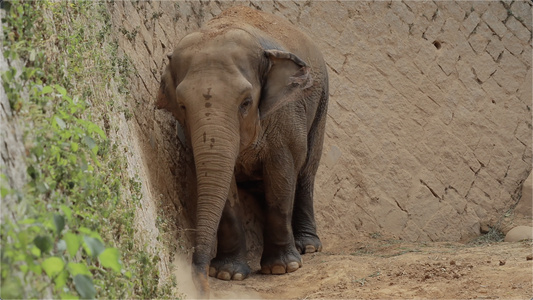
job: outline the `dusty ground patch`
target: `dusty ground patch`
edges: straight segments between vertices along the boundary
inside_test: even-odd
[[[242,282],[227,282],[211,279],[210,283],[216,298],[310,299],[349,299],[362,298],[366,299],[403,298],[494,299],[529,299],[532,294],[532,271],[533,261],[526,259],[531,253],[531,242],[506,243],[497,243],[474,246],[455,243],[408,243],[395,240],[377,239],[361,237],[355,241],[345,241],[338,247],[330,247],[326,238],[324,252],[304,256],[304,267],[296,272],[280,276],[267,276],[255,273],[248,279]]]

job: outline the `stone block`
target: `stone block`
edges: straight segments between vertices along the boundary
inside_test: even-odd
[[[519,89],[517,96],[527,108],[529,112],[531,109],[531,101],[533,93],[532,88],[533,90],[532,84],[533,80],[532,75],[532,70],[531,67],[528,71],[526,76],[520,88]]]
[[[448,76],[454,72],[455,70],[455,65],[458,60],[459,56],[459,54],[451,49],[446,49],[437,59],[438,64],[441,68],[444,73]]]
[[[521,85],[526,76],[527,76],[528,68],[522,61],[508,51],[504,51],[500,60],[499,65],[503,70]]]
[[[514,17],[510,17],[507,21],[506,24],[507,28],[524,44],[527,44],[531,39],[531,31],[528,29],[519,21]]]
[[[532,48],[530,47],[525,47],[525,48],[521,55],[521,60],[525,63],[528,68],[531,68],[532,66]]]
[[[497,38],[492,38],[486,48],[486,51],[490,54],[494,61],[497,61],[500,57],[504,50],[504,46],[501,41]]]
[[[447,17],[451,17],[452,18],[456,21],[458,22],[462,22],[465,18],[466,12],[463,8],[454,1],[441,1],[443,2],[438,2],[438,6],[443,10],[443,14]]]
[[[432,41],[438,40],[439,35],[441,32],[442,27],[445,21],[445,19],[441,17],[437,17],[436,19],[432,19],[432,21],[423,35],[424,38],[432,43],[434,42]]]
[[[508,10],[505,4],[499,1],[492,1],[489,6],[489,9],[491,13],[495,16],[500,23],[504,23],[507,18],[508,14]]]
[[[347,54],[355,52],[353,51],[358,51],[357,46],[358,42],[363,39],[357,34],[357,29],[350,27],[346,27],[342,32],[340,35],[336,45],[338,49],[343,54]]]
[[[517,214],[527,217],[531,218],[533,211],[533,177],[531,171],[526,180],[523,182],[521,192],[521,197],[514,211]]]
[[[508,96],[505,90],[498,84],[494,78],[490,78],[484,82],[481,86],[482,88],[486,93],[487,97],[487,101],[486,101],[484,106],[485,108],[494,106],[494,104],[502,104],[507,98],[508,100]],[[492,101],[492,105],[490,104]]]
[[[479,54],[484,52],[489,41],[489,39],[484,36],[480,34],[473,34],[469,37],[468,41],[473,50],[478,54]]]
[[[399,17],[404,23],[409,24],[413,24],[415,20],[415,16],[406,5],[403,1],[392,1],[391,4],[391,11]]]
[[[521,120],[523,121],[519,121],[515,131],[514,135],[519,141],[525,145],[527,145],[531,144],[532,138],[531,139],[532,130],[532,126],[531,122],[525,121]]]
[[[438,7],[435,3],[434,1],[422,0],[424,1],[404,1],[405,4],[411,8],[411,11],[416,12],[414,13],[418,16],[422,16],[428,20],[432,20],[434,15],[437,13]]]
[[[531,31],[532,29],[532,22],[533,24],[532,15],[532,5],[531,1],[514,1],[512,4],[510,9],[512,13],[515,17],[516,18]]]
[[[520,41],[512,32],[508,31],[504,36],[502,39],[502,43],[507,50],[508,50],[515,55],[520,55],[524,50],[522,43]]]
[[[498,67],[496,71],[493,75],[493,77],[497,83],[501,86],[509,93],[516,93],[519,87],[520,87],[520,83],[516,81],[516,80],[500,67]]]
[[[507,29],[503,23],[493,14],[491,10],[487,10],[482,16],[482,18],[486,23],[499,37],[503,37],[507,30]]]
[[[470,13],[466,19],[462,22],[462,25],[464,29],[464,33],[466,37],[470,36],[474,30],[479,24],[481,20],[478,14],[474,11],[475,12]]]
[[[472,9],[481,15],[487,10],[489,6],[491,1],[471,1]]]
[[[476,76],[479,81],[484,82],[496,71],[497,65],[488,53],[484,52],[482,54],[477,57],[472,66]]]

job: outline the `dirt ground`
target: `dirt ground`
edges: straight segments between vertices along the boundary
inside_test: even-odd
[[[258,261],[250,262],[254,273],[244,281],[224,281],[210,278],[211,298],[238,299],[408,299],[418,298],[463,299],[529,299],[533,296],[532,275],[532,241],[526,241],[507,243],[462,244],[458,243],[410,243],[379,236],[360,236],[350,241],[332,236],[323,239],[324,249],[322,253],[307,254],[303,256],[304,266],[296,272],[279,276],[260,275]],[[192,283],[189,278],[189,267],[176,266],[179,290],[189,298],[195,298]]]

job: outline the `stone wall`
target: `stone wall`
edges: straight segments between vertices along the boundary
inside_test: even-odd
[[[482,224],[495,225],[502,215],[514,207],[519,199],[521,185],[531,171],[532,104],[531,39],[532,9],[529,1],[408,1],[290,2],[286,1],[232,2],[128,2],[117,1],[109,5],[120,47],[131,60],[139,75],[131,80],[133,89],[131,104],[135,116],[132,124],[143,153],[140,165],[147,177],[142,180],[156,197],[144,201],[173,201],[183,217],[188,216],[187,199],[177,199],[181,195],[179,149],[176,137],[176,125],[169,113],[154,110],[153,106],[161,73],[167,62],[165,55],[184,36],[226,8],[237,4],[248,5],[282,16],[312,36],[324,53],[330,77],[330,98],[324,152],[316,183],[315,204],[320,235],[349,236],[359,230],[392,234],[400,238],[413,241],[448,241],[463,240],[479,234]],[[190,227],[190,220],[182,223]]]
[[[21,125],[23,121],[18,118],[11,108],[8,97],[4,88],[3,84],[0,84],[0,173],[5,176],[0,177],[0,184],[2,188],[6,188],[14,190],[20,190],[26,182],[25,148],[23,142],[22,126]],[[11,219],[15,216],[12,212],[13,205],[17,203],[17,195],[11,194],[7,194],[0,200],[0,217],[2,221],[6,219]],[[10,66],[4,56],[2,47],[0,47],[0,72],[6,72],[11,66],[18,70],[22,69],[22,63],[19,61],[13,61]],[[3,36],[3,25],[0,29],[0,36]],[[4,11],[0,9],[0,17],[3,17]]]

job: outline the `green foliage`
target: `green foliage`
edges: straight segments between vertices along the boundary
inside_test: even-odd
[[[13,190],[4,184],[6,177],[2,175],[1,196],[12,202],[8,212],[2,212],[1,237],[1,276],[0,299],[33,298],[90,299],[98,297],[114,299],[167,297],[170,291],[158,289],[157,256],[148,255],[144,246],[135,245],[133,223],[136,208],[141,198],[140,183],[125,174],[125,161],[118,149],[107,137],[110,128],[98,125],[105,124],[106,113],[113,111],[114,102],[108,90],[110,81],[116,80],[121,95],[128,95],[128,77],[132,70],[128,58],[118,56],[118,43],[110,37],[110,18],[104,2],[81,1],[77,2],[11,1],[3,4],[5,9],[3,54],[9,65],[8,70],[0,75],[12,109],[23,123],[28,181],[23,190]],[[133,190],[133,199],[126,199]]]

